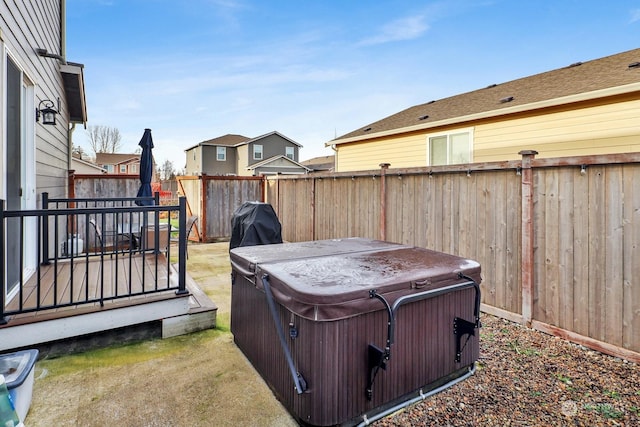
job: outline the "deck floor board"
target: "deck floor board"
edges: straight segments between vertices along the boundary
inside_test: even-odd
[[[58,312],[61,316],[68,316],[74,309],[86,311],[88,307],[100,307],[100,301],[90,303],[86,302],[95,299],[106,299],[105,303],[115,297],[120,297],[113,302],[139,304],[141,299],[150,298],[158,298],[157,294],[132,295],[150,291],[156,289],[170,291],[169,287],[177,285],[177,276],[168,262],[164,254],[134,253],[125,252],[112,256],[86,258],[82,257],[74,258],[73,263],[67,260],[40,266],[24,285],[22,295],[22,308],[27,310],[41,308],[39,311],[10,315],[14,319],[30,319],[35,322],[38,316],[54,317]],[[6,312],[20,310],[20,293],[6,305]],[[38,276],[40,280],[41,288],[39,295],[37,290]],[[63,307],[53,307],[57,304],[70,304]]]

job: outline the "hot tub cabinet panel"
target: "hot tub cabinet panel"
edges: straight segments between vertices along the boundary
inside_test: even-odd
[[[325,426],[356,423],[420,393],[424,393],[468,372],[479,356],[478,324],[480,267],[476,262],[424,249],[373,241],[346,241],[323,241],[313,244],[309,242],[234,249],[231,253],[233,268],[232,305],[232,330],[236,343],[289,411],[300,421],[312,425]],[[273,255],[279,253],[296,254],[279,261]],[[309,247],[324,250],[306,252]]]

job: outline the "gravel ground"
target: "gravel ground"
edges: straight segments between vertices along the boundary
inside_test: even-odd
[[[482,320],[480,357],[475,375],[443,392],[375,423],[376,427],[389,426],[619,426],[640,426],[640,367],[636,364],[608,356],[496,317],[483,315]]]

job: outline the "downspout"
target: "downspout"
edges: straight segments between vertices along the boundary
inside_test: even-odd
[[[67,64],[66,57],[66,0],[60,0],[60,48],[61,64]],[[72,170],[72,160],[73,142],[72,135],[75,128],[75,122],[67,129],[67,166],[68,171]]]
[[[67,158],[68,166],[68,170],[73,170],[72,163],[73,140],[73,133],[75,129],[76,125],[75,123],[72,123],[67,132],[68,147]]]
[[[65,64],[67,63],[66,58],[66,0],[60,0],[60,23],[61,21],[60,28],[60,55],[62,58],[62,63]]]

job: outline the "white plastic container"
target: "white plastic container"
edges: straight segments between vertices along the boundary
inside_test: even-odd
[[[20,420],[24,421],[31,405],[34,379],[34,369],[38,354],[38,350],[32,349],[8,354],[0,355],[0,375],[4,376],[10,396]]]
[[[73,255],[76,256],[84,251],[83,244],[83,239],[81,239],[75,235],[73,237],[68,239],[67,241],[63,243],[64,248],[63,249],[63,254],[66,256],[70,256],[73,247]]]

